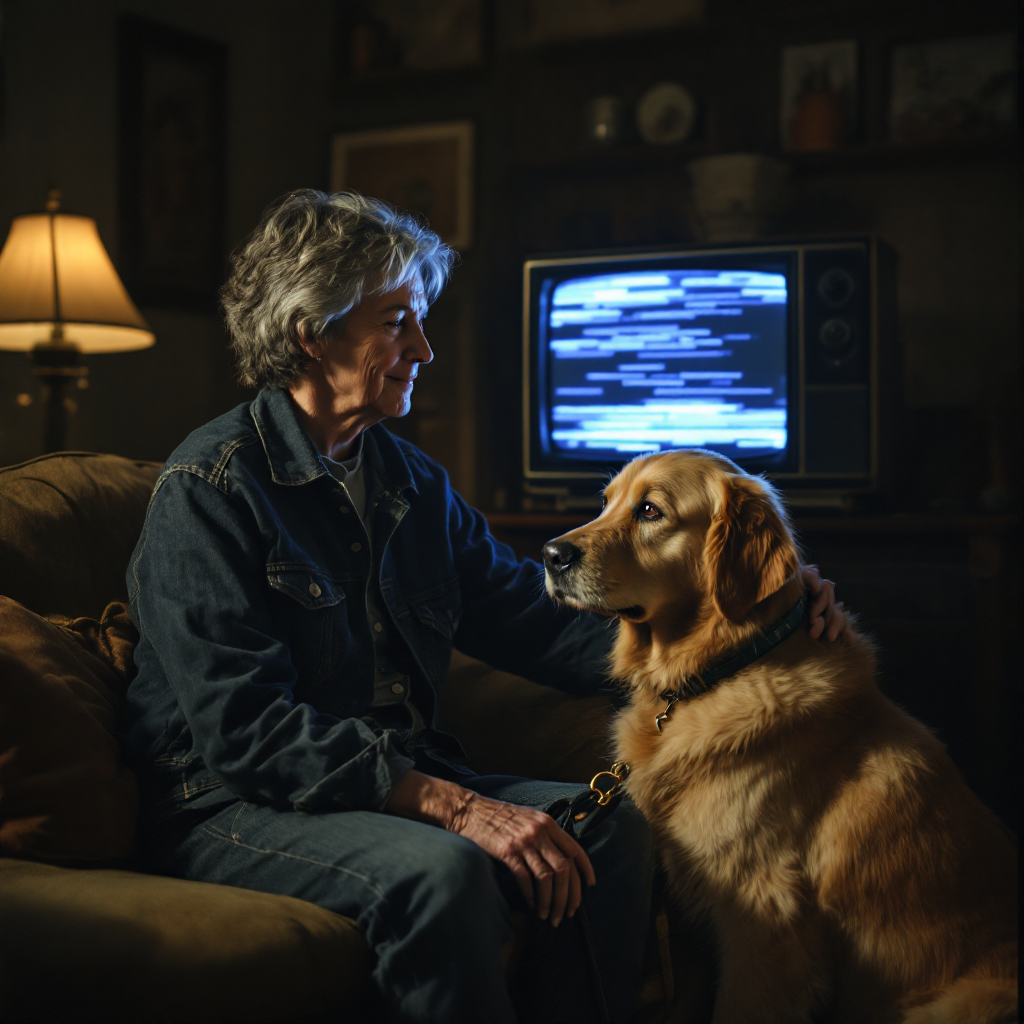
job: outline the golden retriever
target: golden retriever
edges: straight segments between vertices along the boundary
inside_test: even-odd
[[[712,452],[676,450],[635,459],[607,487],[601,516],[545,546],[548,592],[559,602],[620,618],[611,672],[630,686],[631,699],[614,726],[616,755],[631,767],[625,787],[654,830],[670,883],[687,910],[711,922],[721,968],[714,1024],[825,1020],[853,1024],[984,1023],[1016,1019],[1016,852],[1008,833],[970,791],[937,738],[879,692],[872,643],[852,627],[836,642],[812,639],[803,624],[752,663],[692,697],[686,683],[745,649],[796,605],[803,592],[798,549],[778,497],[769,485]]]

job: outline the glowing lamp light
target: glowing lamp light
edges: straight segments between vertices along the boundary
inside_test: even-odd
[[[155,337],[125,289],[101,241],[93,218],[59,212],[59,193],[51,192],[44,213],[15,217],[0,256],[0,350],[25,351],[33,361],[33,372],[47,384],[46,452],[61,450],[65,443],[69,400],[63,394],[69,381],[76,380],[83,387],[88,370],[83,363],[84,355],[144,349],[155,344]]]

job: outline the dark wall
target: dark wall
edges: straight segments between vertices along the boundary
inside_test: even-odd
[[[4,234],[13,215],[41,210],[49,187],[62,189],[65,209],[94,217],[107,250],[118,265],[117,18],[132,13],[228,46],[225,218],[225,252],[252,229],[263,207],[279,194],[296,187],[326,184],[327,138],[335,115],[329,85],[333,71],[335,4],[329,0],[296,0],[288,3],[179,0],[5,0],[0,45],[4,66],[4,104],[0,154],[0,220]],[[72,418],[67,447],[162,460],[193,429],[245,397],[234,385],[221,325],[212,300],[205,311],[141,307],[158,340],[151,350],[92,358],[89,390],[72,394],[79,410]],[[18,353],[0,353],[0,463],[14,463],[41,453],[42,409],[26,358]],[[32,393],[37,399],[25,409],[15,403],[18,393]]]
[[[338,127],[363,127],[472,116],[479,127],[477,241],[465,260],[474,277],[476,401],[482,410],[476,457],[476,498],[485,508],[517,507],[520,496],[520,266],[526,254],[560,249],[695,241],[685,168],[688,160],[714,152],[746,151],[779,153],[779,51],[786,45],[854,37],[860,46],[861,110],[847,151],[794,158],[794,202],[778,234],[875,232],[899,252],[899,325],[902,348],[905,437],[900,458],[902,503],[910,507],[962,511],[978,509],[991,496],[1019,495],[1020,376],[1019,261],[1019,153],[1016,140],[896,149],[888,143],[888,71],[891,47],[909,41],[1007,30],[1015,25],[1015,5],[1008,3],[742,2],[709,2],[704,23],[693,27],[528,48],[517,45],[516,4],[492,7],[484,66],[464,73],[387,75],[368,80],[340,80]],[[646,146],[634,137],[608,151],[589,146],[584,135],[587,101],[604,93],[623,97],[628,111],[648,87],[668,79],[686,84],[701,105],[698,129],[691,143],[667,147]]]
[[[435,308],[430,327],[438,357],[419,387],[413,416],[398,427],[449,466],[457,483],[484,508],[517,507],[520,497],[520,265],[524,254],[553,248],[693,240],[685,166],[692,157],[726,151],[778,152],[779,55],[783,45],[841,38],[857,38],[861,54],[861,111],[848,152],[794,160],[795,201],[780,233],[875,231],[900,252],[899,303],[907,432],[902,464],[905,499],[913,507],[973,511],[992,482],[1018,495],[1020,389],[1018,151],[1012,143],[896,150],[886,142],[887,67],[891,46],[905,41],[1003,30],[1014,25],[1015,5],[1001,1],[917,3],[712,0],[698,26],[535,47],[522,46],[521,3],[484,1],[482,63],[465,71],[350,74],[351,28],[361,8],[345,0],[199,2],[195,0],[6,0],[2,28],[5,96],[0,154],[0,221],[41,208],[47,187],[61,187],[67,208],[94,216],[116,264],[118,199],[116,29],[118,15],[132,12],[228,46],[225,224],[225,252],[250,230],[264,205],[290,187],[327,185],[329,136],[339,130],[471,117],[477,126],[475,232],[452,286]],[[143,307],[159,341],[150,351],[93,358],[89,391],[78,393],[68,446],[160,459],[192,428],[245,396],[233,385],[221,327],[212,305],[205,312]],[[587,100],[602,93],[622,96],[628,109],[649,86],[667,78],[684,83],[701,104],[695,139],[672,148],[645,146],[634,137],[605,153],[588,146],[584,133]],[[24,356],[2,352],[0,359],[0,462],[17,462],[41,450],[41,405]],[[37,396],[27,409],[14,401],[21,392]]]

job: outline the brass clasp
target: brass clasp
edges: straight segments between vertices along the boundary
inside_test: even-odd
[[[616,793],[619,787],[629,775],[630,769],[629,765],[623,761],[616,761],[609,770],[599,772],[591,779],[590,788],[597,796],[597,803],[601,806],[606,806]],[[605,789],[597,781],[603,777],[607,777],[613,781]]]

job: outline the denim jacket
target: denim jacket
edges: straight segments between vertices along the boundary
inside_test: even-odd
[[[444,684],[452,646],[494,666],[570,692],[588,692],[602,685],[611,633],[604,620],[559,608],[545,596],[540,565],[516,556],[490,535],[484,517],[451,489],[445,471],[418,449],[376,425],[364,433],[365,454],[382,486],[371,531],[380,552],[373,561],[364,530],[341,485],[326,471],[285,390],[269,389],[196,431],[172,454],[157,482],[127,575],[131,614],[141,636],[135,654],[137,673],[128,690],[126,751],[141,780],[144,808],[151,821],[188,806],[202,806],[237,798],[298,810],[379,809],[413,762],[398,733],[365,719],[371,701],[375,665],[364,596],[372,564],[379,564],[379,587],[395,630],[412,653],[429,717]]]

